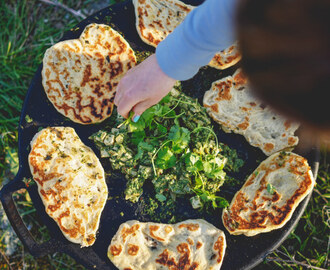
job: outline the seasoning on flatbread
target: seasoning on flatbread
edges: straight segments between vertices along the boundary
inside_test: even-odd
[[[92,245],[95,240],[101,214],[107,200],[108,192],[103,168],[93,151],[82,142],[72,127],[50,127],[42,130],[36,134],[31,142],[31,151],[28,158],[30,168],[32,175],[38,186],[38,190],[48,215],[55,220],[65,237],[71,242],[80,244],[83,247]]]
[[[195,220],[188,220],[173,225],[148,222],[144,223],[132,220],[122,224],[113,238],[108,249],[108,256],[115,266],[121,270],[147,270],[166,269],[170,270],[179,269],[189,269],[200,270],[211,269],[215,270],[220,269],[225,251],[226,245],[225,236],[223,232],[204,220],[199,219]]]
[[[147,44],[155,47],[183,21],[189,12],[195,8],[194,6],[188,5],[181,1],[175,0],[132,0],[135,8],[136,22],[137,33],[138,32],[142,40]],[[237,41],[231,46],[216,54],[209,64],[209,66],[219,69],[225,69],[237,63],[241,59],[241,55],[238,49]]]
[[[306,159],[294,153],[288,152],[280,152],[274,154],[261,163],[253,173],[248,178],[244,185],[235,195],[229,207],[223,211],[222,219],[224,225],[230,234],[236,235],[243,234],[247,236],[253,236],[260,233],[268,232],[283,227],[290,219],[294,211],[298,205],[312,190],[315,184],[315,181]]]
[[[299,139],[294,134],[300,124],[291,122],[272,110],[253,95],[247,80],[239,68],[233,75],[217,81],[213,83],[210,90],[206,91],[203,100],[203,104],[207,109],[207,111],[212,118],[221,125],[224,131],[229,132],[234,132],[243,135],[252,146],[259,147],[266,155],[270,155],[278,151],[285,149],[292,148],[298,143]]]
[[[90,124],[100,122],[107,118],[111,115],[113,109],[115,92],[120,79],[128,70],[136,64],[136,59],[133,51],[123,37],[109,26],[102,24],[89,24],[84,30],[79,39],[68,40],[57,43],[47,50],[43,58],[42,83],[47,96],[54,106],[59,112],[73,121],[82,124]]]

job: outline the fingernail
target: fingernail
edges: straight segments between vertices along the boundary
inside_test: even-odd
[[[139,120],[140,116],[141,115],[135,115],[133,118],[133,122],[135,122],[135,123]]]

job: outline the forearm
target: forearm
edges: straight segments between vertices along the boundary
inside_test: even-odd
[[[206,0],[202,5],[190,12],[184,21],[163,41],[159,44],[156,50],[156,54],[158,62],[162,70],[169,76],[178,80],[185,80],[190,78],[195,75],[200,67],[209,63],[215,53],[220,51],[232,45],[235,40],[234,20],[237,0]]]

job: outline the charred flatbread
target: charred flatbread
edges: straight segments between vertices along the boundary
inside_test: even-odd
[[[32,175],[38,186],[38,190],[48,215],[55,220],[65,237],[71,242],[80,244],[83,247],[93,245],[99,225],[100,217],[108,196],[108,192],[103,168],[95,154],[90,148],[83,144],[73,128],[67,127],[50,127],[42,130],[36,134],[31,142],[31,151],[28,158],[30,168]]]
[[[266,155],[270,155],[280,150],[292,148],[298,144],[299,138],[293,135],[299,126],[299,124],[290,121],[272,110],[267,106],[261,102],[258,98],[254,96],[246,78],[240,69],[235,72],[233,76],[229,76],[213,83],[210,90],[206,91],[203,100],[203,104],[207,109],[207,111],[212,118],[221,125],[224,131],[237,133],[243,135],[252,146],[259,147]]]
[[[113,111],[115,91],[121,77],[132,67],[136,64],[136,59],[133,51],[123,37],[109,26],[102,24],[89,24],[84,30],[79,39],[68,40],[57,43],[47,50],[43,58],[42,81],[43,86],[48,98],[54,106],[59,112],[73,121],[82,124],[89,124],[101,122],[110,116]]]
[[[189,269],[200,270],[211,269],[215,270],[220,269],[225,251],[226,245],[225,236],[223,232],[204,220],[199,219],[197,220],[189,220],[172,225],[155,223],[150,222],[144,223],[132,220],[122,224],[113,238],[108,250],[108,256],[117,268],[121,270],[127,269],[142,270],[147,270],[166,269],[170,270],[179,269]]]
[[[193,10],[195,6],[188,5],[181,1],[175,0],[132,0],[135,8],[136,22],[137,33],[138,32],[142,40],[149,45],[155,47],[183,21],[189,12]],[[237,63],[242,58],[236,41],[232,46],[216,54],[209,64],[209,66],[219,69],[225,69]]]
[[[279,152],[269,157],[259,165],[255,171],[250,175],[244,185],[235,195],[229,207],[223,211],[222,219],[224,225],[230,234],[236,235],[243,234],[247,236],[253,236],[260,233],[265,233],[283,227],[290,219],[294,211],[298,205],[313,189],[315,181],[306,159],[292,152]]]
[[[211,67],[219,69],[225,69],[230,67],[234,65],[240,61],[241,59],[241,54],[240,54],[238,42],[236,41],[233,45],[226,49],[221,51],[215,55],[208,65]]]

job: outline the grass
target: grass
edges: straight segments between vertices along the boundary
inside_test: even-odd
[[[76,24],[79,19],[61,8],[48,5],[36,0],[9,0],[0,2],[0,139],[0,186],[14,177],[18,169],[17,148],[17,129],[21,107],[32,76],[41,62],[45,50],[61,38],[62,33]],[[330,241],[330,207],[329,203],[330,195],[329,152],[323,151],[319,174],[312,198],[301,220],[290,236],[278,250],[267,257],[264,262],[255,268],[256,270],[275,269],[330,269],[328,257]],[[0,206],[0,269],[85,269],[67,255],[58,253],[36,259],[29,255],[9,226],[3,211]],[[33,235],[41,242],[49,238],[47,230],[40,221],[34,210],[31,200],[25,191],[21,190],[14,195],[20,212]],[[68,0],[61,2],[76,10],[81,10],[85,15],[99,8],[103,1],[96,1]],[[107,1],[108,5],[115,1]]]

